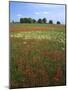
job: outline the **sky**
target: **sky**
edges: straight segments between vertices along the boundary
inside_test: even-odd
[[[29,18],[30,17],[37,20],[40,18],[42,19],[45,18],[47,19],[47,22],[49,22],[49,20],[53,20],[53,23],[57,23],[55,22],[59,21],[63,24],[65,24],[65,5],[61,5],[51,4],[46,4],[36,3],[32,3],[18,2],[10,2],[10,8],[9,6],[10,14],[10,21],[11,23],[13,19],[16,23],[17,22],[21,19],[19,18],[25,18],[23,17]]]

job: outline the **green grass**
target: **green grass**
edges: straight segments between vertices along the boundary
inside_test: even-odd
[[[64,29],[57,29],[59,30],[37,31],[21,32],[11,32],[10,35],[11,42],[10,49],[11,53],[10,62],[10,71],[11,75],[10,76],[10,80],[11,88],[24,87],[41,86],[61,85],[65,85],[65,33]],[[55,77],[59,79],[58,81],[53,78]],[[55,76],[58,74],[55,73],[57,73],[62,76]],[[60,72],[59,70],[60,67]],[[57,71],[58,69],[58,73]]]
[[[58,26],[55,24],[45,24],[41,23],[43,24],[37,23],[32,23],[34,24],[30,23],[31,24],[27,23],[21,23],[23,24],[19,23],[13,24],[9,23],[12,25],[17,26]],[[65,26],[63,25],[57,25],[60,26]]]

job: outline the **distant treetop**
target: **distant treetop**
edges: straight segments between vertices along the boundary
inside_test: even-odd
[[[38,20],[36,20],[29,17],[29,18],[24,17],[26,18],[20,18],[20,21],[17,23],[45,23],[46,24],[47,23],[47,19],[45,18],[41,19],[40,17]],[[53,24],[53,20],[49,20],[48,24],[49,22],[49,24]],[[56,24],[61,24],[60,21],[57,21]],[[15,23],[13,19],[12,22],[13,23]]]
[[[57,24],[60,24],[60,21],[57,21]]]

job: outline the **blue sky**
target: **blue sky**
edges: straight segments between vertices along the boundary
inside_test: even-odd
[[[15,21],[19,21],[21,17],[24,18],[25,17],[29,18],[29,17],[33,18],[37,20],[40,18],[41,18],[41,19],[45,17],[47,20],[47,21],[52,20],[53,20],[54,24],[55,23],[58,21],[59,21],[63,24],[65,24],[65,5],[59,5],[49,4],[45,4],[31,3],[26,3],[22,2],[24,3],[18,2],[10,2],[10,21],[14,20]]]

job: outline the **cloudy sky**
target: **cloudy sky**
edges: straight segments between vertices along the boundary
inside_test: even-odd
[[[10,21],[14,20],[15,21],[19,21],[20,18],[22,17],[22,18],[26,17],[29,18],[29,17],[33,18],[37,20],[40,18],[41,18],[41,19],[45,17],[47,20],[47,21],[52,20],[54,21],[52,22],[56,23],[58,21],[59,21],[63,24],[65,24],[65,5],[61,5],[47,4],[43,4],[33,3],[29,3],[15,2],[10,2],[10,9],[9,7],[10,11]]]

